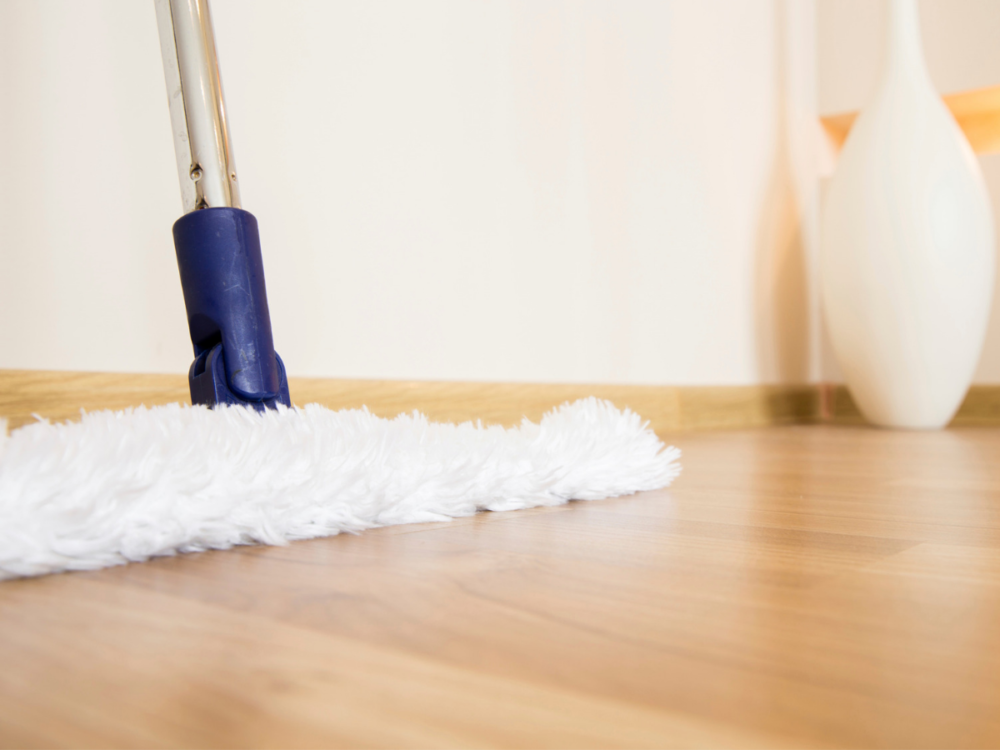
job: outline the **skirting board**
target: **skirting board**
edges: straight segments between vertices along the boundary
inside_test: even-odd
[[[682,430],[745,427],[813,421],[820,411],[820,391],[814,386],[685,387],[613,385],[423,382],[290,378],[292,401],[300,405],[316,402],[334,409],[367,407],[376,415],[388,417],[418,409],[434,421],[458,422],[479,419],[488,424],[515,425],[525,417],[537,422],[546,411],[565,402],[592,395],[632,409],[647,419],[658,434]],[[186,376],[141,374],[0,370],[0,416],[7,418],[9,429],[34,421],[35,415],[55,421],[78,418],[80,410],[119,409],[142,404],[150,406],[174,402],[190,403]]]
[[[679,387],[667,386],[390,381],[290,378],[292,400],[299,405],[315,402],[335,409],[368,407],[374,414],[387,417],[419,410],[435,421],[459,422],[478,419],[490,424],[514,425],[526,417],[536,422],[548,410],[564,402],[593,395],[631,409],[643,416],[658,434],[689,430],[751,427],[826,421],[849,424],[864,423],[846,388],[827,384],[776,386]],[[9,429],[34,421],[35,415],[55,421],[78,418],[80,410],[121,409],[142,404],[150,406],[174,402],[190,403],[185,375],[168,375],[9,370],[0,370],[0,417],[7,417]],[[974,386],[954,421],[955,425],[1000,425],[1000,386]]]
[[[950,426],[1000,426],[1000,385],[972,385]],[[866,421],[858,409],[847,387],[841,385],[823,384],[824,393],[823,397],[825,421],[837,424],[866,424]]]

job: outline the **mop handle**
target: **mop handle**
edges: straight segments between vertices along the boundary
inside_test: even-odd
[[[208,0],[154,0],[158,25],[184,215],[173,224],[173,237],[195,359],[188,372],[192,403],[213,407],[223,404],[248,406],[259,410],[291,405],[284,365],[274,349],[257,219],[241,207],[229,135]]]
[[[240,200],[232,148],[228,132],[223,95],[208,0],[154,0],[155,5],[184,213],[206,208],[223,207],[240,208]]]

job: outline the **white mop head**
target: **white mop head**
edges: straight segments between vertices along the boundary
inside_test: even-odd
[[[386,420],[363,410],[332,411],[317,405],[259,413],[246,409],[167,406],[87,413],[79,423],[35,423],[8,434],[0,419],[0,579],[103,567],[165,555],[256,543],[275,544],[400,523],[440,521],[485,510],[509,510],[604,498],[664,487],[680,472],[678,449],[665,447],[638,415],[592,398],[554,409],[537,425],[525,420],[519,428],[434,424],[418,413]]]

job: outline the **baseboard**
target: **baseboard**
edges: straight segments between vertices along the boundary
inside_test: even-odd
[[[295,404],[319,403],[334,409],[368,407],[373,413],[388,417],[416,410],[437,421],[459,422],[478,419],[487,424],[514,425],[526,417],[536,422],[546,411],[564,402],[595,395],[641,414],[659,434],[690,430],[758,427],[771,425],[828,422],[839,424],[864,424],[864,420],[845,387],[826,384],[775,386],[674,387],[664,386],[393,381],[290,378],[290,390]],[[35,420],[35,415],[55,421],[79,418],[80,411],[190,402],[186,375],[167,375],[0,370],[0,417],[5,417],[11,429]],[[973,386],[952,424],[958,426],[1000,426],[1000,386]]]
[[[611,401],[622,408],[628,407],[645,418],[658,434],[684,430],[759,426],[810,421],[819,414],[819,392],[811,386],[682,387],[618,385],[371,381],[320,379],[292,379],[289,384],[296,403],[318,402],[333,408],[357,408],[364,405],[379,415],[388,416],[417,409],[438,421],[462,421],[480,419],[484,422],[508,426],[519,423],[524,417],[536,422],[547,411],[564,402],[592,396]]]
[[[36,415],[53,421],[73,420],[79,418],[81,410],[90,411],[104,409],[118,410],[139,405],[153,406],[175,402],[190,403],[187,377],[183,375],[71,372],[31,370],[0,370],[0,417],[6,418],[10,430],[35,420]]]
[[[508,426],[518,423],[525,417],[536,422],[546,411],[564,402],[595,395],[641,414],[658,433],[697,429],[738,428],[813,421],[819,416],[820,392],[816,386],[679,387],[657,386],[390,381],[290,378],[290,390],[295,404],[319,403],[334,409],[368,407],[373,413],[388,417],[418,409],[433,420],[457,422],[475,420]],[[0,370],[0,416],[7,418],[10,429],[35,420],[35,415],[55,421],[79,418],[80,410],[121,409],[142,404],[150,406],[175,402],[190,403],[185,375],[166,375]]]
[[[1000,385],[972,385],[950,426],[964,426],[1000,426]],[[827,384],[824,400],[827,405],[825,420],[836,424],[867,424],[846,386]]]

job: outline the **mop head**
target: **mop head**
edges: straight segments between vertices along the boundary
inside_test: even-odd
[[[272,545],[395,524],[442,521],[484,510],[501,511],[605,498],[665,487],[679,474],[679,450],[665,447],[636,414],[591,397],[553,410],[537,425],[526,420],[518,427],[438,424],[417,413],[387,420],[363,410],[333,411],[318,405],[260,413],[240,407],[210,409],[177,405],[86,413],[80,423],[35,423],[8,434],[0,420],[0,579],[106,567],[158,556],[259,543]]]

